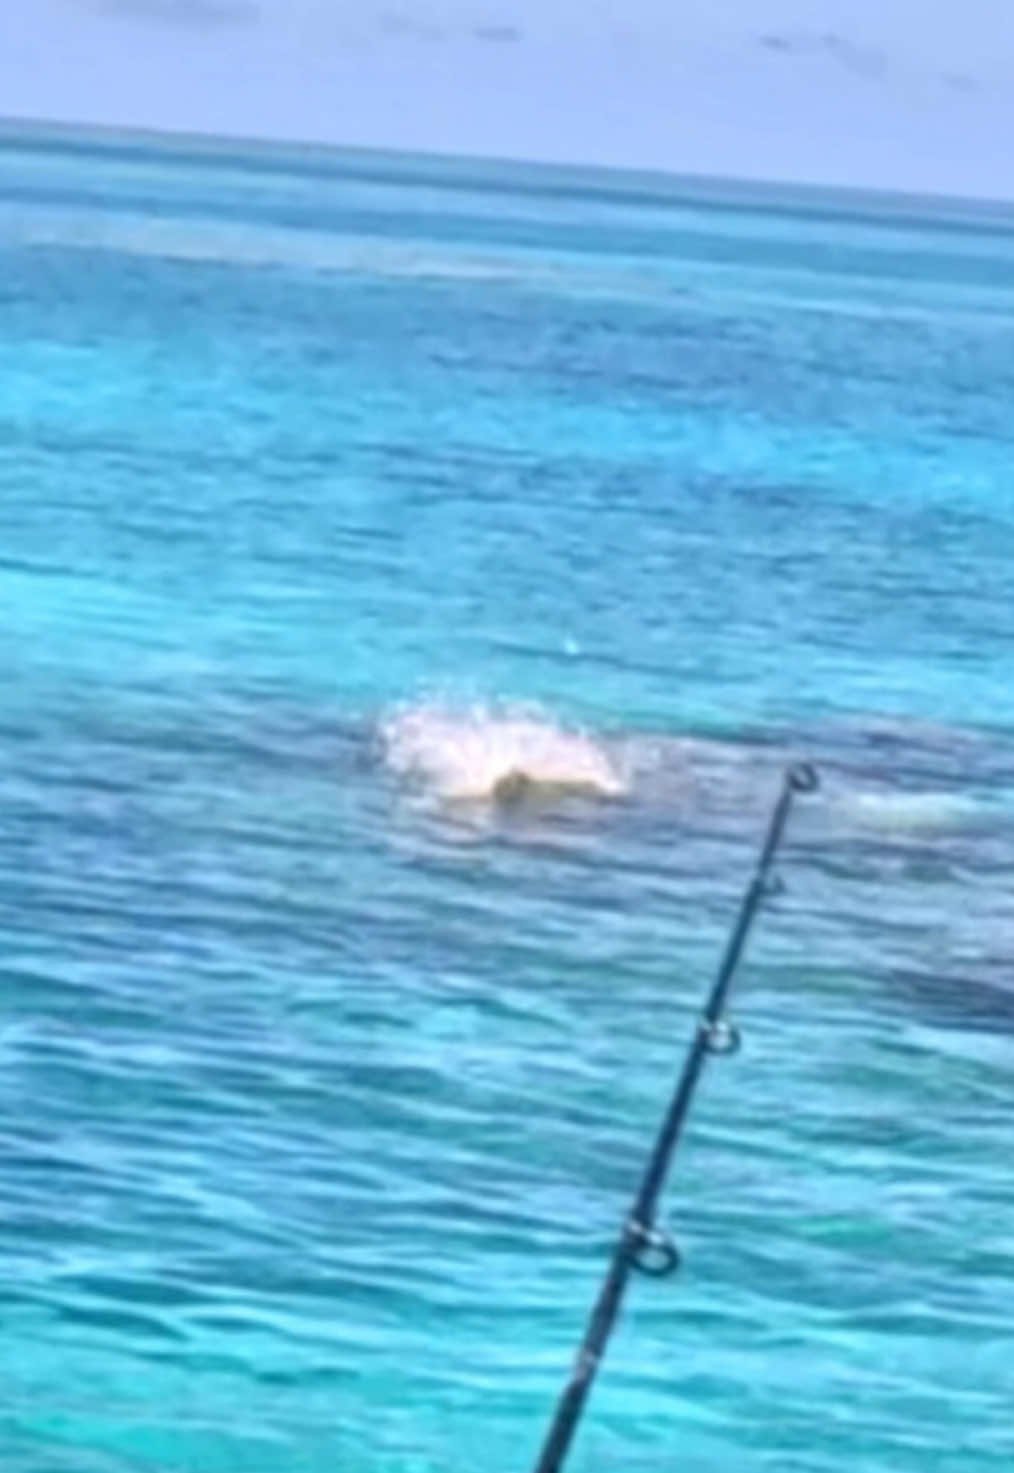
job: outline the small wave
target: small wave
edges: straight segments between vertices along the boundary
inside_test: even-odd
[[[511,802],[540,794],[582,794],[604,798],[619,797],[627,791],[628,782],[618,763],[601,743],[577,729],[566,729],[536,711],[514,708],[496,709],[478,704],[461,710],[425,703],[398,709],[380,723],[380,734],[388,767],[399,776],[418,782],[442,799],[450,801]]]

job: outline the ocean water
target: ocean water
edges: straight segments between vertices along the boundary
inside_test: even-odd
[[[1014,485],[1014,211],[586,172],[7,128],[0,139],[0,1457],[5,1473],[503,1473],[530,1468],[751,869],[786,760],[818,763],[822,790],[797,805],[780,862],[786,890],[760,916],[734,994],[743,1052],[708,1066],[664,1204],[685,1261],[676,1279],[635,1282],[572,1454],[575,1470],[981,1473],[1014,1467],[1014,981]]]

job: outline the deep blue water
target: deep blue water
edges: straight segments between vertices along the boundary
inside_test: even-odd
[[[747,878],[785,759],[804,754],[820,764],[824,787],[795,814],[781,868],[788,888],[758,922],[735,998],[746,1046],[708,1070],[665,1205],[686,1259],[678,1280],[635,1283],[574,1453],[574,1468],[979,1473],[1013,1467],[1014,662],[1014,213],[492,165],[5,131],[0,142],[0,1389],[0,1455],[8,1473],[506,1472],[530,1467]],[[490,800],[496,779],[518,767],[548,786],[515,809]]]

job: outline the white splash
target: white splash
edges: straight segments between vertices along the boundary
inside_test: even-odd
[[[617,797],[627,791],[626,777],[602,743],[575,729],[566,729],[536,711],[515,708],[496,709],[481,705],[459,709],[425,703],[399,708],[379,724],[387,764],[399,776],[418,781],[445,801],[496,801],[530,792],[583,793],[601,797]]]
[[[838,797],[836,809],[841,817],[852,820],[861,827],[900,834],[957,827],[962,821],[975,818],[980,812],[980,805],[970,796],[958,793],[938,791],[894,792],[866,790]]]

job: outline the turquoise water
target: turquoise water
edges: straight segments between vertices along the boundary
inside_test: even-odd
[[[823,790],[796,813],[782,863],[787,890],[759,920],[736,999],[745,1049],[708,1070],[665,1206],[685,1259],[676,1281],[635,1283],[573,1455],[574,1468],[978,1473],[1012,1466],[1014,948],[1014,503],[1010,409],[1014,393],[1014,213],[499,166],[8,131],[0,143],[0,580],[3,612],[0,790],[0,1450],[9,1473],[522,1471],[531,1465],[746,879],[785,760],[804,754],[821,765]],[[537,790],[517,807],[492,800],[497,779],[521,769]]]

